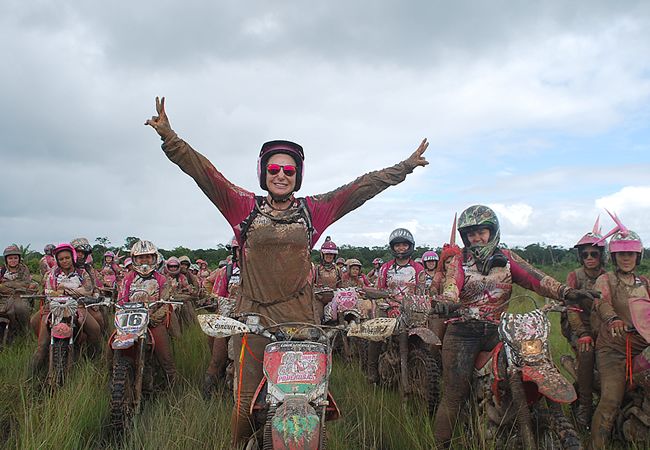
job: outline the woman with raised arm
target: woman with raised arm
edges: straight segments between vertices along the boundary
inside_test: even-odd
[[[204,193],[220,211],[232,227],[241,247],[241,289],[235,313],[253,312],[262,314],[277,322],[290,321],[320,323],[323,306],[316,303],[312,292],[310,252],[320,235],[333,223],[388,187],[402,182],[416,167],[428,164],[423,154],[428,146],[426,138],[410,157],[391,167],[363,175],[352,182],[326,194],[296,198],[295,193],[302,185],[304,156],[303,148],[294,142],[279,140],[263,143],[259,156],[257,168],[260,188],[268,194],[258,196],[231,183],[202,155],[194,150],[173,131],[165,112],[164,99],[156,101],[157,115],[144,123],[153,127],[163,140],[162,147],[168,158],[194,179]],[[263,375],[261,362],[267,340],[256,336],[250,336],[243,361],[242,374],[241,389],[235,393],[236,402],[232,419],[233,446],[241,446],[251,433],[248,411],[255,391]],[[235,353],[240,354],[241,339],[235,339]],[[240,373],[239,360],[236,360],[235,374]]]

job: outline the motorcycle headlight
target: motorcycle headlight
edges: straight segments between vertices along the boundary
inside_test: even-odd
[[[521,342],[521,351],[523,355],[528,356],[536,355],[542,353],[543,349],[543,342],[539,338],[534,340],[526,340]]]

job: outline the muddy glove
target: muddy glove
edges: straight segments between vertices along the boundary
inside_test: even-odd
[[[587,352],[592,350],[593,348],[593,339],[590,335],[586,335],[581,337],[578,339],[578,348],[579,352]]]
[[[433,303],[431,312],[434,314],[437,314],[441,316],[447,316],[458,309],[458,304],[452,302],[442,301],[438,301]]]
[[[568,288],[564,294],[563,300],[567,304],[576,304],[580,305],[581,300],[590,300],[593,302],[594,299],[600,297],[600,292],[592,289],[580,289]]]
[[[153,116],[149,119],[145,121],[145,125],[148,125],[154,128],[161,138],[163,140],[175,134],[171,127],[171,126],[165,111],[165,99],[163,96],[160,100],[157,96],[156,99],[156,109],[158,114],[157,116]]]
[[[608,323],[608,329],[610,333],[613,337],[621,337],[625,335],[625,325],[623,321],[617,317],[613,317]]]

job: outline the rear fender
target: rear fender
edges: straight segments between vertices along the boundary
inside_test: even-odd
[[[408,330],[409,340],[413,337],[419,338],[425,343],[431,345],[435,345],[439,346],[443,344],[438,337],[433,331],[428,328],[424,327],[418,327]]]
[[[313,407],[304,398],[291,397],[277,408],[271,422],[272,441],[274,449],[317,449],[320,443],[321,423],[320,419]]]
[[[573,403],[577,398],[576,392],[573,386],[558,370],[552,363],[546,361],[541,365],[535,367],[526,365],[521,368],[522,378],[523,382],[530,382],[536,385],[540,394],[557,403]]]

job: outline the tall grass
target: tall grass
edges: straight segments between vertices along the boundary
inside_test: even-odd
[[[135,418],[133,429],[118,442],[109,439],[108,418],[108,368],[103,358],[78,360],[64,387],[53,393],[41,388],[42,381],[27,379],[27,367],[36,343],[32,336],[22,337],[0,353],[0,440],[7,449],[92,449],[96,448],[125,449],[162,448],[229,449],[230,417],[233,403],[231,395],[217,392],[209,402],[202,398],[200,389],[209,354],[206,338],[196,325],[186,330],[182,337],[174,342],[175,358],[179,374],[179,381],[173,390],[160,393],[144,402],[142,412]],[[368,386],[359,366],[335,359],[331,382],[331,390],[341,410],[342,419],[328,424],[329,447],[335,449],[430,449],[433,445],[433,419],[428,416],[425,408],[411,405],[403,407],[398,391]],[[494,443],[472,441],[470,427],[479,427],[477,416],[472,416],[467,425],[457,428],[455,448],[494,448]],[[558,314],[552,314],[551,346],[554,358],[572,351],[560,332]],[[509,310],[520,312],[531,308],[526,302],[513,301]],[[514,295],[525,293],[516,287]]]

